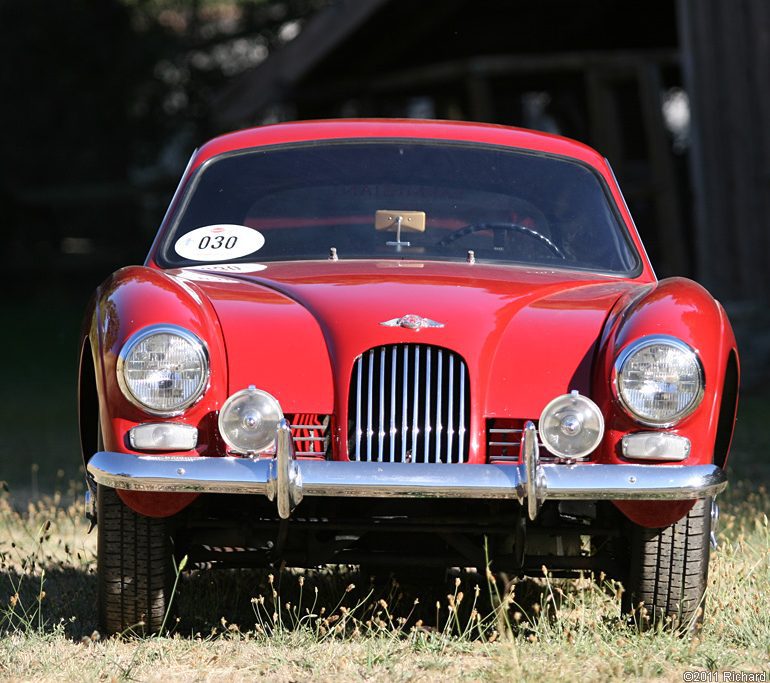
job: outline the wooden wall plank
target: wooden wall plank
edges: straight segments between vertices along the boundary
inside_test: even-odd
[[[683,68],[693,116],[691,166],[695,199],[697,276],[721,298],[766,301],[770,296],[770,270],[767,266],[770,249],[770,13],[765,0],[679,0],[678,6]]]

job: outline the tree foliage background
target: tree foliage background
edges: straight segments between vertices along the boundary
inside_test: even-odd
[[[306,18],[330,0],[18,0],[0,0],[0,159],[0,194],[5,250],[14,269],[44,264],[56,272],[81,273],[96,269],[101,275],[129,260],[141,260],[188,156],[199,143],[220,131],[212,129],[209,116],[212,97],[227,79],[262,62],[272,50],[296,36]]]

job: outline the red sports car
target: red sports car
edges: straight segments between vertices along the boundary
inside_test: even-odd
[[[628,609],[644,602],[653,619],[671,617],[685,626],[698,620],[707,579],[710,537],[735,419],[740,368],[735,340],[724,310],[700,285],[680,277],[657,281],[608,162],[589,147],[563,138],[500,126],[451,122],[370,120],[301,122],[255,128],[215,138],[194,153],[144,265],[123,268],[99,287],[88,309],[81,346],[79,393],[81,439],[98,538],[100,620],[107,632],[160,628],[172,594],[174,561],[229,566],[359,564],[380,571],[491,565],[513,573],[601,571],[624,579]]]

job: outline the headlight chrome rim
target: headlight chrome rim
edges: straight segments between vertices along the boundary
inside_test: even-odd
[[[183,327],[171,324],[159,324],[146,327],[132,334],[123,345],[117,358],[116,371],[118,385],[125,398],[133,405],[148,414],[163,417],[175,417],[181,415],[201,399],[209,388],[210,372],[210,366],[208,349],[205,343],[195,334]],[[182,403],[169,410],[157,409],[147,405],[134,395],[125,379],[124,372],[126,360],[136,346],[149,337],[158,334],[168,334],[180,337],[190,344],[201,361],[203,369],[198,385],[188,398]]]
[[[624,347],[615,360],[611,384],[614,397],[626,414],[641,425],[663,429],[675,426],[691,415],[700,405],[704,396],[706,383],[703,365],[699,355],[692,347],[682,340],[676,337],[668,335],[648,335],[637,339]],[[629,357],[641,350],[657,344],[669,345],[689,355],[694,361],[698,375],[699,387],[692,400],[685,410],[681,411],[674,416],[663,420],[655,420],[637,413],[633,409],[625,400],[619,385],[621,372]]]

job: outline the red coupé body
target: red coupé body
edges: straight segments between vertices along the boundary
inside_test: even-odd
[[[140,623],[156,630],[169,598],[168,568],[172,555],[239,564],[362,563],[390,568],[435,559],[438,566],[479,566],[486,535],[494,565],[519,572],[606,568],[627,581],[634,599],[645,601],[660,615],[677,614],[682,622],[695,620],[705,585],[712,499],[722,488],[737,403],[738,361],[735,340],[723,308],[700,285],[680,277],[657,281],[608,163],[591,148],[563,138],[499,126],[462,123],[399,121],[328,121],[280,124],[233,133],[211,141],[194,153],[144,266],[122,268],[98,288],[87,313],[80,369],[80,417],[84,459],[98,504],[101,619],[111,632]],[[671,567],[679,537],[691,540],[690,568],[665,592],[644,567]],[[149,540],[155,549],[137,567],[114,560]],[[566,539],[592,536],[592,551]],[[267,446],[239,446],[258,435]]]

